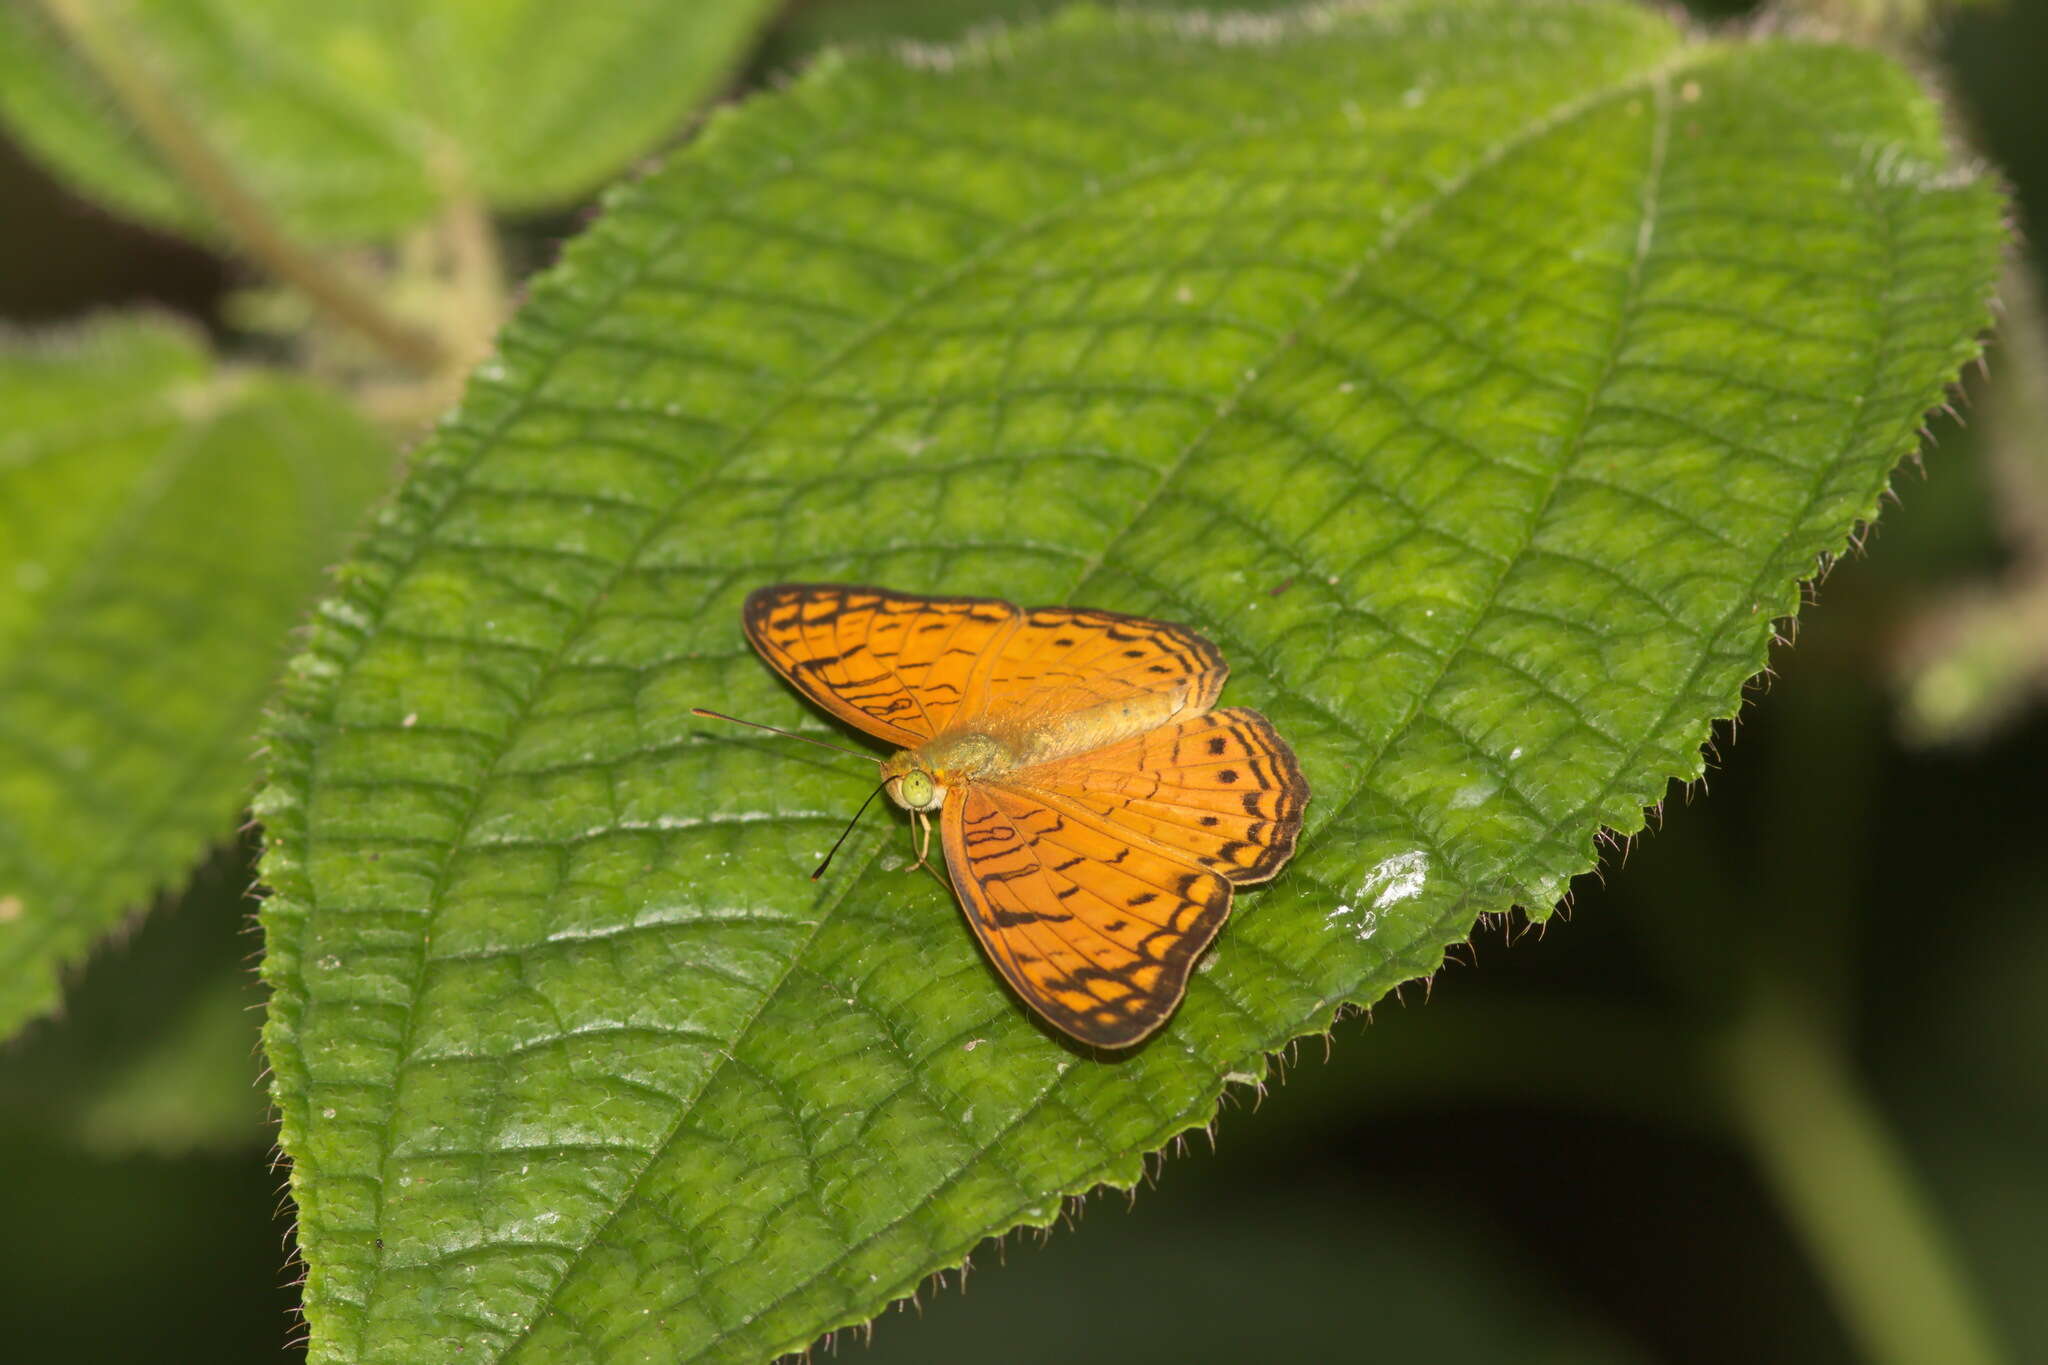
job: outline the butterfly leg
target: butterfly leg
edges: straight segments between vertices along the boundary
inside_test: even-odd
[[[928,856],[931,838],[931,822],[924,810],[912,811],[915,828],[922,834],[922,843],[916,860],[907,871],[914,871],[921,867],[929,867]]]
[[[952,888],[945,874],[940,873],[936,865],[929,861],[929,853],[932,827],[933,823],[925,812],[915,812],[914,817],[921,825],[923,836],[923,846],[916,861],[909,870],[913,871],[920,867],[927,871],[942,888],[950,892]]]

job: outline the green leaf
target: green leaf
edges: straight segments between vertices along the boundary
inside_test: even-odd
[[[0,6],[0,114],[24,143],[83,189],[138,217],[189,233],[218,235],[213,216],[135,134],[110,94],[109,63],[132,67],[165,91],[207,142],[294,232],[308,239],[343,240],[386,236],[428,219],[451,193],[473,190],[500,211],[532,210],[573,203],[645,155],[719,88],[774,5],[771,0],[656,0],[568,7],[539,0],[446,0],[395,6],[372,0],[252,5],[232,0],[142,0],[120,6],[112,23],[76,0],[45,0],[41,11],[26,3]],[[92,62],[64,40],[47,16],[78,9],[101,34]]]
[[[285,654],[284,637],[393,467],[388,446],[340,404],[309,386],[251,374],[214,373],[198,341],[160,322],[108,321],[58,343],[0,341],[0,619],[0,1036],[57,1002],[58,976],[124,915],[181,878],[208,845],[228,835],[256,774],[251,754],[263,699]]]
[[[760,1360],[866,1317],[993,1233],[1054,1219],[1066,1194],[1138,1180],[1143,1154],[1208,1119],[1225,1084],[1262,1075],[1268,1053],[1433,968],[1482,914],[1551,907],[1607,827],[1633,832],[1671,779],[1697,777],[1712,718],[1731,715],[1804,578],[1870,514],[1925,412],[1976,346],[2002,243],[1998,194],[1948,161],[1936,111],[1896,67],[1871,53],[1788,40],[1706,41],[1626,5],[1404,4],[1220,20],[1081,13],[955,52],[829,58],[788,90],[718,119],[668,170],[630,189],[542,282],[417,470],[295,668],[265,796],[270,1056],[299,1206],[315,1360]],[[829,733],[744,647],[736,609],[749,588],[794,577],[1096,605],[1190,623],[1235,665],[1226,701],[1261,707],[1295,744],[1315,793],[1297,857],[1272,885],[1247,891],[1173,1021],[1135,1054],[1104,1060],[1062,1047],[1007,997],[936,880],[904,873],[905,829],[871,818],[821,883],[806,875],[874,779],[866,765],[693,719],[692,704]]]

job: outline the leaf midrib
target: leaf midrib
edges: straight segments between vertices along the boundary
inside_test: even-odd
[[[1669,143],[1671,115],[1669,80],[1684,64],[1674,60],[1646,74],[1641,83],[1650,89],[1656,114],[1648,172],[1641,199],[1634,251],[1607,341],[1600,371],[1588,387],[1561,454],[1526,525],[1520,542],[1503,562],[1456,640],[1443,652],[1434,675],[1358,769],[1360,777],[1331,820],[1342,822],[1368,790],[1382,763],[1429,706],[1498,603],[1500,593],[1526,557],[1569,471],[1583,453],[1585,435],[1624,352],[1638,303],[1643,274],[1654,241]]]

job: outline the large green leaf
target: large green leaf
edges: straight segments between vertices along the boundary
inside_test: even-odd
[[[56,1002],[59,971],[153,893],[180,880],[208,845],[230,834],[257,771],[251,759],[262,703],[286,654],[284,637],[393,468],[389,446],[337,402],[300,383],[214,371],[197,341],[159,322],[107,322],[56,344],[3,340],[0,344],[0,695],[0,1036]]]
[[[1712,718],[1731,714],[1804,577],[1864,519],[1983,324],[2001,238],[1998,196],[1948,161],[1934,108],[1887,60],[1826,44],[1691,39],[1662,15],[1621,5],[1403,4],[1216,21],[1083,13],[961,50],[829,59],[789,89],[719,119],[666,171],[627,191],[545,279],[418,468],[295,669],[265,797],[270,1055],[299,1208],[316,1360],[758,1360],[869,1314],[990,1234],[1055,1217],[1064,1194],[1137,1179],[1142,1155],[1207,1118],[1227,1082],[1260,1075],[1268,1052],[1435,966],[1482,913],[1551,907],[1607,827],[1634,831],[1670,779],[1696,776]],[[1236,666],[1226,700],[1261,707],[1296,745],[1315,792],[1299,854],[1274,884],[1247,893],[1172,1022],[1133,1056],[1082,1056],[1040,1030],[1000,986],[935,880],[903,873],[905,830],[871,820],[821,884],[805,875],[873,780],[867,766],[750,733],[705,733],[692,704],[824,731],[743,646],[736,609],[748,589],[781,578],[833,578],[1160,614],[1208,633]]]
[[[169,96],[254,192],[302,236],[321,239],[376,238],[415,225],[456,190],[474,190],[500,210],[557,206],[589,193],[673,132],[734,68],[774,0],[641,0],[577,6],[538,0],[330,0],[309,4],[208,0],[39,0],[0,5],[0,113],[24,142],[83,188],[132,214],[182,230],[211,234],[215,219],[136,136],[108,93],[107,61],[134,64]],[[43,12],[85,14],[103,49],[95,62],[86,62]]]

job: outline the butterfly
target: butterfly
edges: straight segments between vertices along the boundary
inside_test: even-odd
[[[743,604],[743,629],[755,649],[788,683],[832,715],[899,749],[880,764],[881,789],[911,813],[929,851],[931,818],[936,813],[946,869],[964,912],[996,968],[1023,1000],[1053,1026],[1084,1044],[1129,1047],[1157,1030],[1181,1000],[1191,970],[1230,912],[1233,886],[1271,879],[1292,854],[1310,792],[1295,756],[1263,715],[1244,708],[1213,709],[1228,669],[1215,645],[1182,626],[1108,611],[1060,606],[1024,608],[993,598],[916,596],[874,587],[792,582],[756,589]]]

